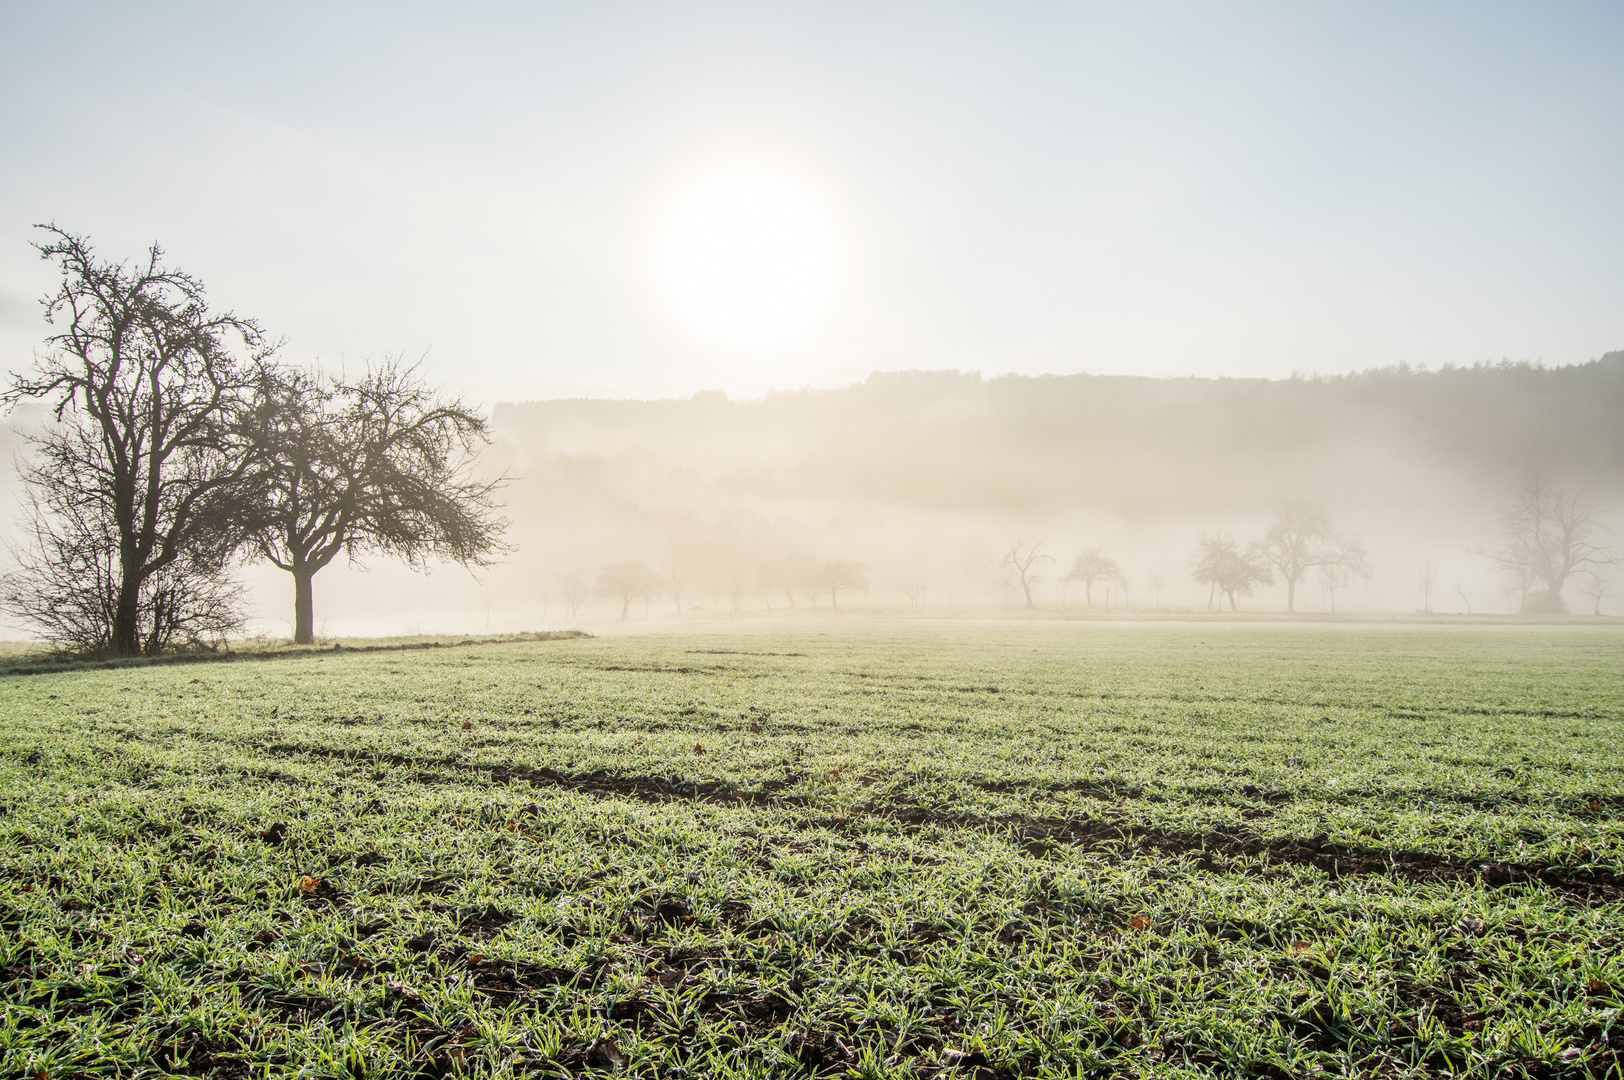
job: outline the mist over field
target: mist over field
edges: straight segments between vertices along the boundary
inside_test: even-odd
[[[481,470],[512,477],[502,496],[514,553],[477,575],[452,566],[421,576],[379,559],[360,569],[336,563],[317,578],[317,617],[326,634],[501,631],[620,624],[620,600],[596,592],[604,567],[641,560],[653,576],[629,610],[629,622],[677,618],[676,581],[684,618],[778,615],[830,617],[828,592],[774,580],[773,567],[791,558],[861,563],[869,584],[839,591],[840,614],[1099,616],[1209,608],[1209,589],[1190,577],[1199,535],[1227,529],[1242,543],[1262,533],[1284,499],[1322,504],[1335,527],[1368,547],[1372,575],[1337,592],[1336,612],[1508,613],[1518,610],[1517,588],[1482,553],[1501,544],[1502,518],[1536,477],[1585,494],[1619,542],[1624,521],[1624,351],[1585,364],[1554,368],[1507,363],[1434,371],[1388,368],[1355,375],[1283,379],[1161,379],[1114,376],[984,376],[960,372],[881,372],[844,389],[783,391],[744,401],[714,392],[667,400],[574,399],[497,404]],[[258,629],[284,635],[292,611],[284,574],[252,566],[244,569]],[[1055,560],[1033,591],[1038,611],[1028,614],[1001,561],[1014,543],[1042,543]],[[1094,584],[1089,605],[1082,585],[1061,580],[1077,555],[1099,544],[1120,567],[1126,584]],[[1286,591],[1278,583],[1240,601],[1243,612],[1283,611]],[[1334,600],[1310,579],[1298,590],[1298,612],[1327,612]],[[575,571],[588,588],[572,615],[564,579]],[[1576,614],[1595,610],[1577,579],[1566,596]],[[1618,615],[1623,600],[1603,595],[1602,613]],[[1429,560],[1435,577],[1427,598],[1419,580]]]
[[[1121,565],[1128,587],[1111,590],[1114,608],[1205,607],[1207,596],[1188,571],[1198,533],[1226,528],[1242,539],[1262,532],[1280,502],[1293,499],[1324,504],[1339,529],[1364,535],[1374,574],[1339,598],[1339,610],[1411,611],[1425,606],[1417,578],[1429,558],[1434,565],[1433,611],[1514,611],[1518,597],[1475,550],[1498,545],[1501,519],[1530,480],[1541,477],[1581,490],[1606,509],[1624,495],[1624,434],[1615,419],[1624,403],[1624,352],[1588,364],[1556,369],[1511,365],[1431,372],[1391,369],[1344,377],[1280,380],[982,376],[955,372],[878,373],[848,388],[774,393],[754,401],[731,401],[716,392],[673,401],[569,400],[497,406],[498,456],[516,477],[507,496],[520,553],[503,573],[531,595],[548,588],[553,573],[639,558],[668,573],[692,566],[685,607],[732,611],[725,584],[739,563],[757,580],[762,565],[795,552],[867,563],[871,587],[848,606],[943,612],[1006,601],[999,562],[1013,543],[1042,541],[1057,561],[1038,593],[1046,610],[1085,608],[1079,588],[1059,581],[1077,553],[1098,544]],[[741,608],[784,610],[788,599],[755,579]],[[1282,607],[1284,590],[1262,589],[1247,607],[1267,611]],[[1317,588],[1298,609],[1321,610]],[[674,600],[650,605],[674,613]]]

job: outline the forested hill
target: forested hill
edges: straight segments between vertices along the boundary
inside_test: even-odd
[[[927,509],[1027,511],[1088,504],[1128,514],[1251,513],[1286,497],[1314,497],[1342,505],[1394,506],[1438,498],[1443,487],[1501,494],[1537,475],[1607,493],[1624,489],[1624,350],[1589,363],[1556,368],[1513,363],[1431,371],[1398,367],[1345,376],[1286,379],[1163,379],[1092,375],[984,378],[972,372],[878,372],[863,383],[834,390],[777,392],[755,401],[731,401],[716,392],[663,401],[559,400],[497,406],[493,420],[518,463],[539,458],[632,460],[734,493],[748,500],[809,499],[905,504]]]

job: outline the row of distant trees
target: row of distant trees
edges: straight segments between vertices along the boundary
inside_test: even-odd
[[[1232,611],[1258,588],[1280,584],[1286,588],[1286,610],[1294,613],[1300,586],[1312,579],[1334,604],[1337,591],[1372,578],[1372,569],[1361,537],[1338,531],[1325,507],[1305,501],[1282,502],[1264,533],[1243,546],[1227,531],[1201,535],[1189,569],[1193,580],[1209,587],[1208,607],[1226,599]],[[1602,541],[1606,534],[1597,512],[1581,495],[1538,480],[1528,485],[1514,508],[1502,517],[1503,541],[1498,548],[1477,550],[1512,583],[1519,596],[1519,610],[1526,613],[1560,613],[1568,611],[1563,592],[1576,578],[1586,584],[1598,614],[1620,560]],[[1009,583],[1020,587],[1028,609],[1036,606],[1032,590],[1046,579],[1055,561],[1040,541],[1029,545],[1017,539],[1000,562]],[[1064,588],[1080,584],[1090,605],[1095,586],[1127,590],[1128,580],[1118,563],[1099,545],[1078,554],[1060,580]],[[1429,560],[1421,572],[1420,584],[1428,606],[1435,579]]]
[[[555,595],[568,609],[573,622],[582,606],[591,596],[620,601],[622,620],[628,617],[632,602],[640,600],[646,604],[657,597],[673,600],[678,615],[682,613],[685,596],[695,587],[708,587],[715,599],[725,598],[736,614],[752,581],[737,560],[725,564],[719,576],[701,578],[698,571],[679,561],[664,573],[656,571],[644,560],[627,560],[602,567],[594,579],[578,568],[554,576]],[[870,580],[867,565],[857,561],[841,559],[818,560],[808,554],[797,552],[760,564],[755,583],[768,592],[782,592],[790,609],[798,606],[798,599],[815,606],[826,595],[832,608],[838,610],[840,593],[851,589],[867,590]]]
[[[387,359],[353,379],[316,374],[278,362],[279,343],[252,319],[211,310],[200,281],[165,264],[157,244],[135,265],[100,260],[85,238],[44,225],[47,239],[36,248],[61,270],[61,286],[44,302],[50,333],[32,371],[16,375],[0,400],[9,409],[30,398],[47,403],[51,420],[33,434],[21,470],[27,493],[25,539],[12,550],[16,568],[0,581],[0,607],[35,626],[47,640],[82,653],[122,656],[157,653],[175,645],[211,645],[242,629],[244,615],[233,569],[245,560],[266,560],[293,576],[296,642],[313,641],[313,577],[337,557],[385,553],[418,568],[434,557],[480,566],[505,549],[494,494],[503,479],[477,479],[472,470],[476,449],[490,438],[485,419],[460,400],[441,400],[409,369]]]
[[[681,615],[688,596],[707,592],[716,611],[726,605],[738,613],[746,594],[782,595],[789,608],[827,601],[837,611],[842,592],[870,588],[867,565],[850,559],[819,560],[801,551],[761,561],[752,572],[740,551],[708,561],[672,555],[657,570],[641,559],[604,565],[594,577],[581,569],[555,575],[553,593],[576,619],[581,606],[592,597],[619,601],[624,619],[635,601],[670,600]],[[1281,503],[1264,531],[1243,546],[1230,532],[1202,534],[1189,565],[1190,578],[1209,587],[1208,607],[1226,604],[1233,611],[1260,587],[1283,585],[1287,611],[1295,611],[1300,589],[1312,581],[1335,609],[1337,592],[1373,577],[1369,557],[1361,536],[1341,532],[1324,507],[1304,500]],[[1618,561],[1600,542],[1605,533],[1595,511],[1579,496],[1536,481],[1503,520],[1504,538],[1499,548],[1478,550],[1515,585],[1522,612],[1564,612],[1563,590],[1576,578],[1588,585],[1598,610]],[[985,582],[1037,608],[1036,590],[1051,579],[1057,564],[1042,540],[1029,544],[1018,538],[992,565],[996,575]],[[1129,591],[1129,576],[1101,544],[1080,551],[1059,578],[1063,604],[1073,585],[1081,590],[1084,602],[1092,606],[1099,591],[1106,598]],[[923,570],[905,571],[894,583],[915,607],[921,606],[929,584]],[[1419,578],[1424,610],[1429,610],[1436,577],[1428,561]]]
[[[1323,506],[1290,500],[1279,507],[1276,517],[1264,534],[1243,549],[1229,533],[1205,534],[1198,539],[1199,550],[1190,567],[1193,580],[1209,586],[1209,607],[1220,594],[1228,599],[1232,609],[1238,609],[1238,597],[1249,595],[1259,586],[1273,584],[1277,573],[1287,589],[1287,611],[1295,611],[1297,589],[1312,572],[1330,592],[1370,575],[1368,558],[1360,538],[1340,535]],[[1060,580],[1065,587],[1075,583],[1083,588],[1086,602],[1092,604],[1095,585],[1127,589],[1127,579],[1118,563],[1099,545],[1078,554]],[[1036,606],[1032,590],[1043,581],[1055,562],[1040,542],[1028,545],[1017,539],[1001,562],[1012,582],[1020,586],[1028,609]]]

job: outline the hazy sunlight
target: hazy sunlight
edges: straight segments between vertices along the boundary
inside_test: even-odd
[[[826,226],[812,205],[791,186],[766,175],[737,173],[713,177],[695,188],[682,203],[670,233],[666,269],[668,284],[679,307],[699,326],[712,334],[733,339],[766,339],[796,329],[817,309],[827,290],[832,255]]]

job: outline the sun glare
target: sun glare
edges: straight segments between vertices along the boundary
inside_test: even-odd
[[[714,177],[694,189],[680,206],[670,234],[666,268],[668,284],[679,307],[698,325],[714,335],[737,340],[763,340],[787,333],[804,324],[824,299],[830,278],[832,253],[827,230],[815,208],[793,187],[768,176],[741,173]]]

